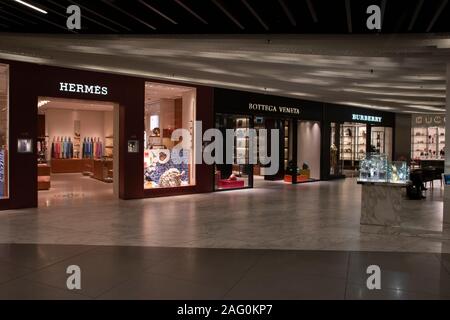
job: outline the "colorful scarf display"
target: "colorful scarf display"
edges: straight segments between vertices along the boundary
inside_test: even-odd
[[[51,147],[51,157],[55,159],[68,159],[73,158],[73,143],[70,137],[54,137],[53,140]]]
[[[93,138],[86,137],[83,139],[82,150],[82,158],[88,158],[99,159],[103,157],[103,144],[100,139],[101,138]]]
[[[51,146],[51,157],[54,159],[70,159],[74,158],[73,147],[73,143],[71,137],[61,137],[57,136],[59,137],[54,137]],[[103,150],[103,144],[99,137],[95,138],[91,137],[84,137],[82,145],[82,152],[81,157],[84,159],[101,159],[104,153]]]

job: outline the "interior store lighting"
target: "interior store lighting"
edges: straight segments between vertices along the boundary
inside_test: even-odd
[[[39,101],[38,102],[38,108],[39,108],[49,103],[51,101],[47,100],[41,100]]]

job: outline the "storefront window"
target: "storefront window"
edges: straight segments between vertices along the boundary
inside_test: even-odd
[[[0,198],[8,198],[9,194],[8,165],[9,165],[8,156],[9,158],[8,149],[9,151],[8,144],[9,122],[8,118],[9,102],[9,67],[6,65],[0,64]]]
[[[252,166],[249,162],[249,144],[248,129],[251,128],[250,123],[250,117],[246,116],[232,115],[218,114],[216,117],[216,128],[222,131],[224,137],[225,135],[226,128],[235,130],[233,163],[216,164],[215,169],[215,190],[234,189],[251,187]],[[225,146],[224,153],[225,155],[226,146]]]
[[[339,137],[340,128],[339,124],[335,123],[331,123],[331,128],[330,126],[331,131],[330,140],[330,175],[334,175],[336,176],[341,175],[341,166],[342,162],[339,159],[339,151],[340,141]]]
[[[194,136],[194,127],[196,104],[196,92],[195,88],[146,82],[145,98],[144,167],[144,189],[187,186],[195,185]]]
[[[371,147],[370,151],[373,153],[383,154],[386,155],[388,160],[391,161],[392,159],[392,143],[391,145],[392,137],[392,128],[384,127],[371,127]]]
[[[443,120],[443,116],[437,115],[416,115],[412,124],[411,137],[411,157],[416,163],[420,163],[421,160],[445,160],[445,124]],[[434,120],[439,118],[439,122]]]
[[[346,122],[341,125],[340,132],[340,151],[339,149],[340,160],[343,161],[344,174],[351,176],[359,167],[359,161],[363,160],[366,156],[367,132],[367,128],[366,124]]]

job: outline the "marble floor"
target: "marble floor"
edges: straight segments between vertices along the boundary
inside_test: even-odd
[[[421,237],[409,232],[382,233],[378,231],[362,230],[359,223],[361,187],[352,179],[326,181],[295,185],[257,180],[253,189],[127,201],[115,199],[112,193],[112,186],[80,175],[55,175],[52,179],[53,187],[51,191],[39,192],[39,208],[32,209],[4,211],[0,212],[0,243],[87,245],[151,246],[158,247],[263,249],[418,252],[450,253],[450,237],[440,237],[442,227],[442,190],[438,187],[428,191],[426,201],[405,201],[406,209],[402,216],[402,227],[406,230],[420,230]]]
[[[450,254],[380,252],[322,251],[236,249],[213,249],[123,246],[44,245],[26,244],[0,244],[0,300],[9,299],[123,299],[222,300],[331,299],[450,299]],[[375,264],[381,268],[381,290],[367,290],[367,266]],[[71,265],[77,265],[81,270],[80,290],[68,290],[66,269]]]

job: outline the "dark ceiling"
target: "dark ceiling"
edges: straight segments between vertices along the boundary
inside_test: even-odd
[[[42,14],[12,0],[0,0],[0,32],[67,33],[66,22],[67,18],[66,9],[70,4],[79,4],[82,15],[82,29],[76,32],[82,34],[91,33],[160,34],[230,34],[243,33],[247,34],[262,33],[325,33],[330,34],[373,33],[378,31],[368,30],[366,26],[367,15],[366,10],[369,5],[376,4],[384,11],[381,33],[450,33],[450,7],[449,0],[236,0],[75,0],[23,0],[47,11],[47,14]]]

